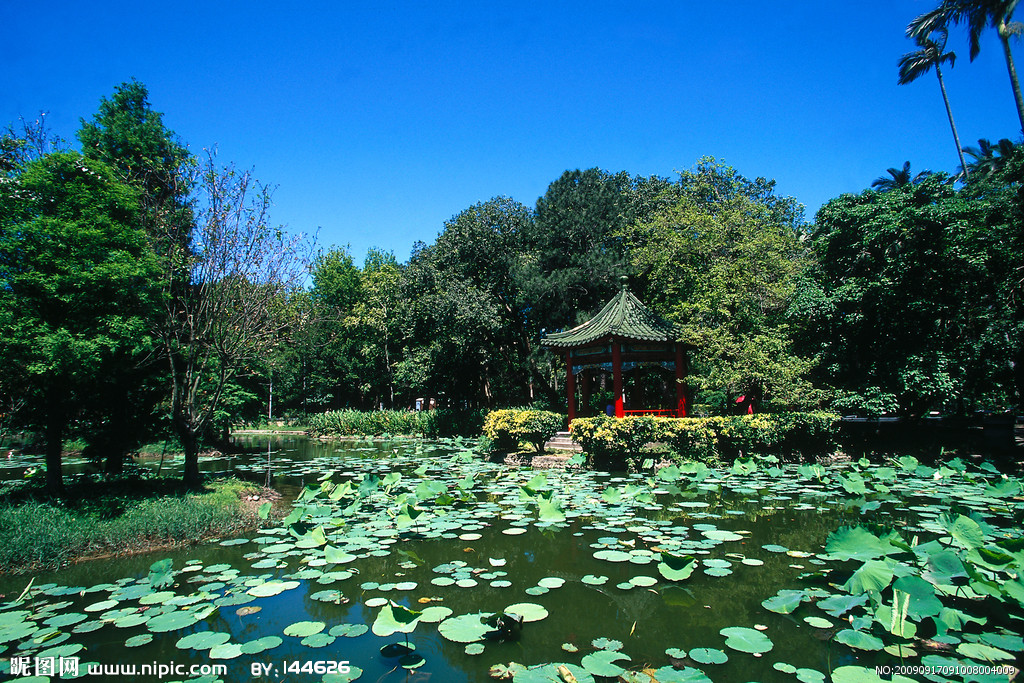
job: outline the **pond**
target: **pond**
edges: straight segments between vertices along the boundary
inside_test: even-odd
[[[0,578],[0,677],[13,657],[78,659],[82,675],[90,662],[105,665],[225,665],[221,680],[487,682],[503,675],[517,683],[565,680],[557,665],[581,683],[623,680],[629,683],[879,681],[874,667],[905,664],[933,667],[931,672],[891,680],[1006,681],[997,671],[1024,649],[1021,638],[1022,492],[1019,481],[959,460],[932,469],[909,457],[879,466],[862,461],[833,466],[740,462],[730,468],[669,467],[655,475],[509,468],[488,462],[463,441],[316,442],[299,437],[245,438],[260,454],[232,459],[229,466],[256,480],[265,479],[269,452],[272,481],[296,498],[289,518],[246,536],[142,557],[86,563],[36,578],[29,593],[16,603],[27,577]],[[179,673],[140,680],[217,680]]]

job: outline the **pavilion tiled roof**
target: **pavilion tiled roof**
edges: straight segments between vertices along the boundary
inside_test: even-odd
[[[668,342],[677,340],[677,332],[673,325],[656,315],[641,302],[623,282],[622,288],[616,296],[608,302],[594,318],[570,330],[546,335],[541,341],[542,345],[555,348],[570,348],[586,346],[603,338],[614,337],[635,341],[658,342]]]

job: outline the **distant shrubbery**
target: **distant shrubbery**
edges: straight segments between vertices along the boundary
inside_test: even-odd
[[[628,417],[619,419],[607,417],[579,418],[572,422],[572,438],[589,454],[601,459],[622,460],[637,454],[650,442],[664,444],[673,459],[707,461],[765,454],[810,457],[831,452],[835,448],[839,416],[830,413],[818,412],[761,414],[729,417],[680,418]]]
[[[544,444],[562,428],[565,418],[561,414],[549,411],[526,409],[502,409],[489,412],[483,424],[484,435],[490,439],[498,449],[509,450],[515,449],[523,441],[530,443],[538,453],[543,452]]]
[[[347,409],[317,414],[310,416],[308,434],[315,436],[364,436],[399,435],[435,437],[454,436],[477,436],[481,430],[485,411],[474,409],[463,410],[443,409],[424,411],[390,410],[363,411]]]

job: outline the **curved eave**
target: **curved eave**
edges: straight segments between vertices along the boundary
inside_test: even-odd
[[[592,319],[570,330],[549,335],[541,340],[541,345],[553,348],[576,348],[592,345],[603,340],[617,339],[625,341],[674,343],[677,335],[674,327],[654,314],[628,290],[624,288]]]

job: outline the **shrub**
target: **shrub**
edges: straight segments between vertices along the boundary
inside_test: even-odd
[[[721,418],[657,418],[658,427],[663,435],[663,438],[676,460],[692,460],[710,463],[718,458],[718,435]]]
[[[495,448],[501,450],[512,450],[518,446],[518,438],[514,436],[516,409],[500,409],[489,412],[485,418],[482,430],[483,434],[493,442]]]
[[[527,409],[502,409],[489,412],[484,421],[483,428],[484,435],[494,442],[495,447],[505,450],[510,450],[517,447],[520,441],[528,441],[538,453],[543,452],[544,444],[560,430],[565,418],[556,412]]]
[[[747,456],[776,454],[789,456],[799,454],[805,457],[831,452],[835,445],[839,422],[838,416],[830,413],[811,413],[759,414],[729,417],[673,418],[628,417],[619,419],[607,417],[581,418],[572,422],[572,437],[589,455],[625,463],[626,458],[638,454],[648,442],[665,442],[675,460],[713,461],[721,457],[731,459]]]
[[[605,417],[579,418],[572,422],[571,429],[573,440],[580,444],[584,451],[598,459],[624,460],[628,456],[639,452],[646,443],[659,439],[659,422],[654,418],[643,416],[634,416],[622,418]]]
[[[425,433],[426,417],[423,412],[416,412],[400,410],[366,411],[346,409],[312,415],[309,420],[309,434],[316,436],[336,435],[341,436],[370,436],[388,434],[404,434],[411,435]]]

